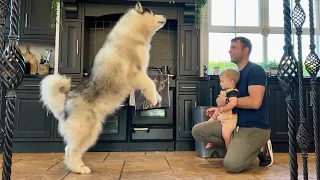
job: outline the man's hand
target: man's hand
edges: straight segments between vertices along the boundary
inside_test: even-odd
[[[219,96],[216,100],[217,106],[222,107],[220,106],[225,106],[226,104],[226,97],[223,96]]]

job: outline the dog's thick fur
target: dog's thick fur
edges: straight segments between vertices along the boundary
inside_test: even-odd
[[[102,130],[103,123],[106,116],[110,115],[116,111],[133,90],[142,90],[146,99],[154,105],[161,101],[161,97],[156,90],[155,85],[146,73],[149,63],[149,55],[151,39],[158,30],[163,27],[166,21],[165,17],[161,15],[154,15],[149,9],[143,8],[138,1],[136,6],[130,9],[122,16],[108,36],[105,43],[96,55],[91,73],[89,77],[78,85],[74,90],[70,90],[71,86],[71,79],[63,75],[55,74],[46,76],[41,82],[40,89],[40,100],[46,108],[50,110],[59,122],[58,128],[60,133],[63,137],[66,144],[65,149],[65,164],[73,173],[90,173],[91,169],[82,162],[82,156],[89,148],[95,144]]]

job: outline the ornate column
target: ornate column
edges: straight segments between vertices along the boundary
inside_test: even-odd
[[[294,55],[293,50],[291,35],[291,28],[290,5],[290,0],[283,0],[284,26],[285,43],[284,48],[284,53],[280,61],[278,68],[278,79],[281,86],[283,90],[286,95],[286,99],[288,116],[288,126],[289,144],[290,166],[290,180],[294,180],[298,178],[298,173],[297,169],[298,169],[296,148],[297,144],[296,137],[295,125],[294,112],[294,105],[296,100],[295,95],[296,88],[298,85],[298,63]]]
[[[316,45],[315,47],[314,32],[314,25],[313,4],[313,0],[309,0],[309,9],[310,31],[310,52],[305,61],[305,65],[306,69],[311,77],[310,81],[311,87],[311,100],[313,115],[314,140],[316,159],[316,169],[317,179],[319,180],[320,178],[320,157],[319,134],[319,123],[317,115],[318,111],[319,111],[317,101],[316,79],[316,76],[320,68],[320,61],[315,51]]]
[[[6,18],[9,13],[9,0],[0,0],[0,63],[2,60],[2,56],[4,49],[4,34],[5,22]],[[0,120],[2,117],[2,113],[1,109],[3,105],[2,104],[2,87],[1,78],[0,80],[0,105],[1,103],[0,110]],[[3,144],[4,138],[4,132],[2,128],[0,126],[0,146],[4,145]]]
[[[12,151],[12,144],[14,124],[14,115],[15,107],[16,91],[17,87],[21,84],[25,71],[25,66],[24,59],[21,52],[18,48],[18,30],[19,20],[20,0],[11,0],[10,29],[9,38],[9,42],[8,46],[2,55],[2,60],[0,66],[2,83],[4,84],[7,89],[6,99],[5,124],[5,130],[4,147],[3,162],[2,179],[7,180],[11,180]]]
[[[295,5],[294,9],[292,13],[292,20],[294,25],[296,29],[297,40],[298,44],[298,68],[299,90],[299,102],[300,120],[300,124],[297,135],[297,141],[300,148],[302,152],[303,168],[303,170],[304,180],[308,180],[308,159],[307,161],[308,155],[308,147],[310,143],[310,139],[308,134],[308,130],[307,126],[306,119],[304,116],[304,101],[303,103],[304,98],[303,93],[304,95],[303,86],[303,76],[302,55],[302,42],[301,37],[302,31],[302,27],[305,21],[306,16],[304,11],[300,3],[300,0],[295,0]]]

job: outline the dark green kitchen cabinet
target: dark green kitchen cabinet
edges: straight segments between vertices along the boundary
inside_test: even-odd
[[[61,31],[60,44],[60,56],[59,69],[59,73],[64,74],[79,74],[83,71],[81,70],[82,62],[82,22],[77,20],[67,20],[63,22],[63,30]]]
[[[198,47],[199,47],[197,30],[194,25],[180,25],[179,36],[179,41],[178,68],[178,75],[181,76],[198,76],[200,75],[199,62],[199,51]]]
[[[54,28],[53,30],[50,26],[51,22],[51,0],[24,0],[26,1],[21,1],[21,18],[20,22],[21,32],[20,34],[21,38],[26,39],[37,39],[46,40],[44,39],[53,40],[54,42],[55,33]]]
[[[193,125],[192,110],[199,102],[199,97],[200,81],[192,80],[194,81],[182,80],[178,80],[177,83],[177,91],[178,93],[176,97],[177,97],[177,102],[176,115],[177,134],[176,136],[177,140],[193,140],[192,134],[191,133]]]
[[[288,119],[287,104],[285,100],[286,96],[280,84],[276,81],[277,82],[268,83],[268,91],[269,113],[269,119],[271,127],[271,139],[275,142],[289,142],[288,131]],[[313,139],[313,115],[311,99],[311,86],[309,80],[305,79],[303,84],[303,88],[304,118],[306,118],[307,125],[310,139]],[[295,129],[297,131],[300,123],[300,119],[299,98],[297,94],[297,96],[294,109]],[[320,92],[319,84],[317,87],[316,93],[317,91],[319,97]],[[320,101],[318,97],[317,101],[319,106]],[[318,119],[319,117],[319,111],[318,113]]]
[[[314,142],[314,136],[313,119],[313,110],[312,95],[312,91],[310,83],[304,85],[304,98],[305,112],[305,117],[307,122],[307,126],[309,134],[308,134],[311,140],[311,142]],[[320,116],[319,108],[320,104],[320,97],[319,99],[320,91],[320,85],[319,83],[316,87],[317,99],[316,98],[318,112],[317,113],[317,121],[319,120]]]
[[[15,109],[14,132],[14,141],[53,141],[53,124],[52,115],[47,110],[43,108],[41,103],[39,101],[40,97],[39,96],[39,92],[32,90],[28,91],[17,91],[16,105]]]
[[[139,0],[142,2],[156,2],[167,3],[171,4],[180,3],[193,3],[196,1],[192,0]],[[126,0],[129,1],[135,1],[136,3],[136,0]]]
[[[23,0],[21,2],[19,18],[19,31],[20,41],[37,41],[41,42],[45,41],[50,42],[54,42],[55,38],[55,30],[50,27],[51,21],[51,0]],[[7,39],[10,29],[10,12],[6,18],[4,34],[5,38]]]
[[[193,121],[193,108],[197,106],[209,106],[209,93],[210,95],[208,79],[200,77],[194,78],[189,78],[185,77],[183,78],[179,78],[176,82],[177,93],[176,98],[177,105],[176,110],[176,141],[195,141],[192,135]]]
[[[50,42],[54,42],[55,38],[55,30],[50,27],[51,21],[51,0],[22,0],[20,5],[19,24],[19,31],[20,41],[25,41]],[[9,34],[10,28],[10,12],[6,18],[5,28],[4,33],[5,39],[7,39]]]
[[[177,140],[187,140],[192,138],[192,134],[191,133],[193,125],[192,110],[193,106],[194,108],[198,100],[198,94],[180,94],[182,95],[178,95],[178,106],[177,110],[178,117],[177,121],[178,129]]]
[[[269,112],[269,118],[271,129],[271,140],[277,142],[288,142],[288,119],[287,106],[285,100],[286,96],[281,87],[278,83],[274,83],[270,84],[269,82],[268,87],[268,92]]]
[[[289,134],[287,105],[286,100],[286,96],[281,86],[277,80],[270,80],[268,83],[268,92],[269,114],[269,118],[271,129],[271,140],[274,144],[274,151],[279,152],[288,152]],[[311,141],[309,148],[310,151],[314,151],[313,142],[314,142],[313,115],[311,99],[311,87],[310,83],[309,78],[304,78],[303,83],[303,89],[304,117],[306,120],[308,131],[308,135]],[[295,131],[297,134],[300,123],[300,115],[299,102],[298,87],[296,88],[297,94],[295,103],[294,112]],[[320,101],[319,97],[320,91],[320,85],[318,79],[318,84],[316,85],[318,98],[316,102],[320,105]],[[318,112],[318,120],[319,118],[319,110]]]

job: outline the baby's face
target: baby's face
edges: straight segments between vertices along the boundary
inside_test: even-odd
[[[230,79],[223,76],[220,76],[220,85],[222,89],[227,89],[236,87],[235,86],[234,80],[233,82],[231,79]]]

